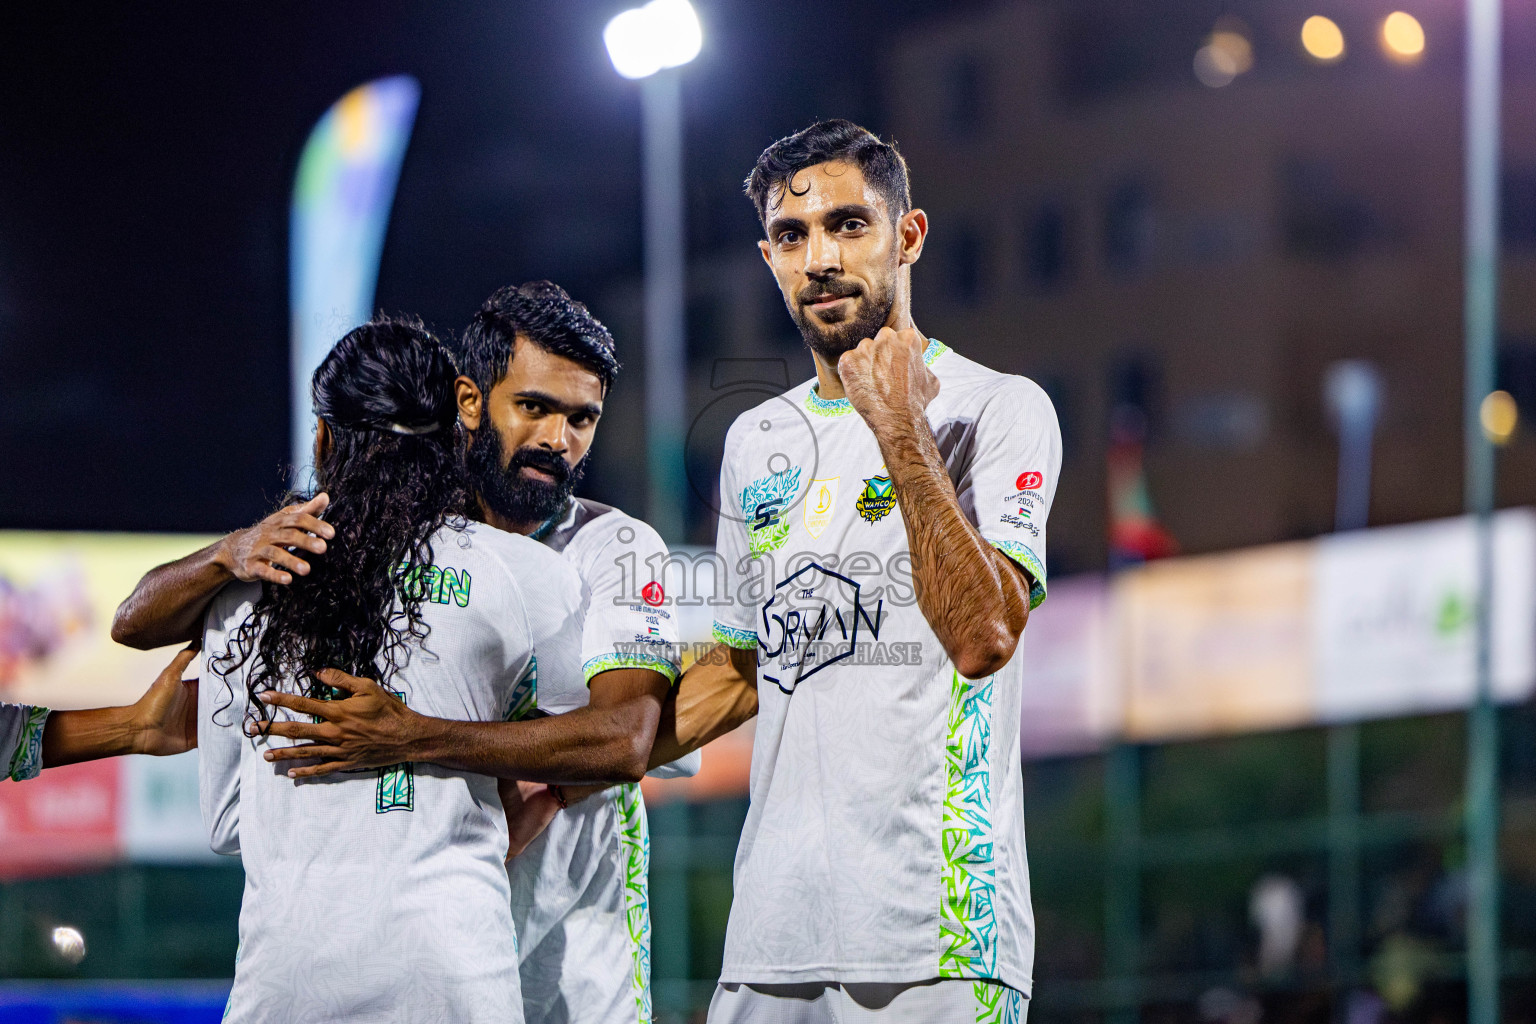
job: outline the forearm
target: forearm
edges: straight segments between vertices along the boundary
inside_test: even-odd
[[[550,784],[634,782],[642,776],[659,714],[653,709],[647,714],[587,707],[563,714],[517,722],[468,722],[425,718],[422,733],[411,745],[409,760],[439,764],[448,768],[505,778]]]
[[[136,717],[134,708],[130,706],[79,710],[53,711],[47,719],[42,739],[42,766],[46,768],[140,752],[143,729]]]
[[[200,636],[202,620],[209,604],[221,588],[235,578],[225,557],[225,542],[221,540],[182,559],[157,567],[144,576],[131,594],[118,607],[112,626],[112,637],[116,642],[139,649],[148,649],[195,640]]]
[[[930,428],[924,420],[876,431],[903,516],[913,567],[918,605],[961,674],[974,679],[997,670],[1011,656],[1027,620],[1029,609],[1028,583],[1022,572],[1004,555],[987,543],[963,512]]]
[[[648,764],[651,769],[670,763],[736,729],[757,714],[756,653],[718,644],[685,672],[663,706]]]

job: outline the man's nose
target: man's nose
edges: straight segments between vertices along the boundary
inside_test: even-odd
[[[554,416],[546,416],[540,424],[533,441],[540,447],[549,450],[557,454],[563,454],[569,448],[569,440],[567,436],[566,423],[564,417]]]
[[[814,232],[808,240],[805,273],[810,277],[817,279],[834,277],[841,272],[840,248],[834,239],[821,232]]]

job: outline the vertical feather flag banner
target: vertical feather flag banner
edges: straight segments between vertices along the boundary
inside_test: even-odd
[[[421,89],[415,79],[402,75],[370,81],[348,92],[326,112],[309,135],[297,170],[290,224],[291,353],[293,486],[303,487],[312,469],[313,415],[309,390],[311,376],[331,347],[343,334],[371,318],[382,247],[393,197],[418,106]]]

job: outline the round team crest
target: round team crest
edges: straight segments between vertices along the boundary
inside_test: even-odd
[[[664,602],[665,596],[663,586],[658,581],[650,581],[641,591],[642,598],[647,605],[654,606],[659,606]]]
[[[1033,471],[1029,471],[1020,474],[1016,481],[1016,490],[1020,491],[1035,490],[1039,489],[1043,483],[1043,474]]]

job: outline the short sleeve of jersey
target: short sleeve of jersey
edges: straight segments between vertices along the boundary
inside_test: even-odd
[[[1057,485],[1061,461],[1061,438],[1056,414],[1048,396],[1032,381],[1012,375],[994,389],[977,418],[970,466],[956,483],[961,508],[973,513],[978,530],[986,540],[1024,568],[1031,577],[1031,609],[1046,599],[1046,523]]]
[[[49,709],[20,704],[0,703],[0,774],[0,778],[9,778],[14,781],[25,781],[36,777],[42,769],[42,737]]]
[[[680,675],[680,645],[676,610],[665,594],[664,581],[657,574],[664,573],[668,553],[664,542],[651,526],[625,516],[604,529],[610,533],[595,555],[583,561],[583,576],[590,594],[582,635],[583,676],[588,685],[595,676],[614,669],[637,668],[654,670],[674,684]]]
[[[758,644],[754,605],[740,601],[750,561],[745,517],[741,510],[741,488],[735,463],[739,460],[741,446],[736,440],[737,430],[734,425],[726,437],[720,475],[719,516],[717,529],[716,552],[726,603],[716,606],[712,633],[716,641],[738,649],[755,650]]]

